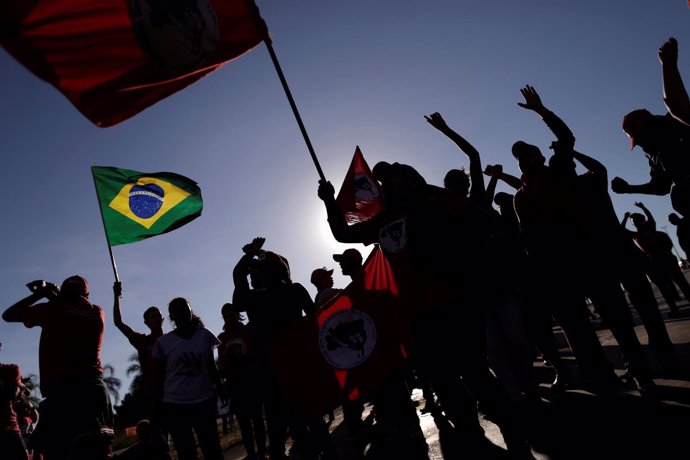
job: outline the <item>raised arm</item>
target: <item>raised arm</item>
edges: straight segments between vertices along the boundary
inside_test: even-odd
[[[684,123],[690,125],[690,101],[677,65],[678,53],[678,45],[676,39],[672,37],[661,46],[658,52],[658,57],[662,67],[663,93],[664,102],[668,110],[675,118]]]
[[[559,142],[561,142],[564,148],[573,148],[575,141],[574,135],[565,123],[556,115],[544,106],[538,94],[534,88],[529,85],[527,85],[520,90],[525,100],[525,103],[518,103],[519,106],[528,110],[531,110],[540,115],[543,120],[556,137]]]
[[[572,154],[574,159],[578,161],[583,167],[589,171],[598,175],[607,176],[607,169],[602,163],[595,159],[578,151],[572,150]]]
[[[632,194],[634,193],[663,196],[670,192],[672,185],[671,179],[654,176],[649,182],[644,184],[634,185],[630,184],[620,177],[614,177],[611,182],[611,187],[614,192],[618,194]]]
[[[444,134],[456,144],[467,156],[469,160],[469,167],[471,183],[470,198],[477,203],[484,204],[484,200],[485,192],[481,161],[479,153],[470,143],[459,134],[449,127],[439,112],[435,112],[429,116],[425,116],[427,122]]]
[[[626,227],[627,222],[631,215],[631,213],[626,211],[622,220],[621,221],[621,226],[624,230]]]
[[[520,179],[517,177],[503,172],[501,165],[487,165],[483,173],[491,177],[494,173],[495,168],[500,168],[500,172],[496,172],[497,180],[501,180],[511,187],[517,190],[521,187],[522,184]]]
[[[129,326],[123,322],[120,307],[120,300],[122,293],[122,289],[121,282],[116,281],[113,286],[114,301],[113,304],[113,320],[115,325],[128,339],[135,334],[135,331]]]
[[[242,308],[246,307],[245,297],[249,293],[250,289],[249,283],[247,277],[249,276],[251,260],[261,251],[266,238],[260,237],[255,237],[251,243],[244,245],[242,249],[244,254],[233,269],[233,280],[235,288],[233,295],[233,303]]]
[[[371,225],[371,220],[351,225],[348,225],[343,213],[336,201],[334,188],[330,182],[319,180],[318,196],[325,203],[330,228],[335,239],[342,243],[362,243],[367,244],[375,241],[378,235],[375,230]]]
[[[56,297],[59,289],[54,284],[39,280],[26,284],[33,293],[11,306],[3,313],[2,318],[7,322],[11,322],[24,323],[27,316],[32,305],[44,298],[48,299],[52,299]]]
[[[656,223],[654,218],[651,213],[642,202],[635,202],[634,205],[642,210],[644,213],[648,222],[655,227],[656,227]]]

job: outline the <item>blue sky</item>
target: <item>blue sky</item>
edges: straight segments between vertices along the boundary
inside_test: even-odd
[[[501,162],[508,173],[519,174],[509,148],[518,138],[546,149],[553,138],[537,115],[518,107],[521,86],[532,84],[546,105],[562,117],[575,133],[578,149],[604,162],[611,177],[619,175],[636,184],[648,181],[648,167],[639,147],[631,152],[620,122],[623,115],[637,107],[664,114],[657,48],[671,35],[679,40],[680,72],[690,80],[690,11],[685,0],[580,1],[356,0],[345,2],[306,0],[258,0],[258,4],[272,34],[275,49],[327,178],[339,188],[357,144],[372,167],[379,159],[413,164],[430,183],[441,184],[446,170],[468,164],[458,148],[425,122],[424,115],[439,110],[450,125],[477,147],[485,164]],[[187,297],[213,333],[221,330],[220,306],[232,298],[232,271],[244,245],[257,236],[267,237],[265,247],[289,258],[294,279],[316,294],[308,278],[314,267],[336,268],[336,288],[347,284],[330,255],[346,249],[331,238],[322,204],[315,194],[318,178],[264,45],[259,47],[204,79],[115,127],[99,129],[82,116],[57,90],[33,76],[6,53],[0,50],[0,134],[4,172],[0,190],[6,198],[0,241],[0,287],[3,309],[29,293],[24,284],[38,278],[58,283],[74,273],[89,279],[92,300],[106,309],[107,320],[102,357],[127,384],[127,357],[134,351],[112,323],[112,273],[89,167],[93,165],[115,166],[147,172],[173,171],[198,181],[206,205],[202,217],[169,234],[113,248],[124,288],[122,303],[124,321],[143,332],[142,312],[151,304],[165,308],[172,297]],[[37,373],[38,331],[0,321],[1,362],[17,362],[25,373]],[[612,195],[618,214],[634,210],[633,201],[643,201],[675,240],[675,228],[665,220],[671,209],[668,197]]]

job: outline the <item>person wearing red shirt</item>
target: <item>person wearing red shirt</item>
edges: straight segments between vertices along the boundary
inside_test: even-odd
[[[112,407],[106,386],[103,381],[100,354],[104,328],[104,313],[102,309],[89,301],[88,282],[82,276],[71,276],[65,280],[60,288],[44,281],[35,281],[27,284],[32,294],[9,307],[2,316],[5,321],[22,323],[29,328],[37,326],[42,328],[39,347],[39,366],[41,394],[45,397],[39,407],[41,418],[34,432],[32,441],[37,449],[44,453],[45,460],[61,460],[69,458],[74,439],[85,433],[100,433],[103,438],[97,453],[93,452],[92,459],[104,458],[108,450],[107,433],[113,433],[102,429],[113,425]],[[45,298],[48,302],[36,303]]]

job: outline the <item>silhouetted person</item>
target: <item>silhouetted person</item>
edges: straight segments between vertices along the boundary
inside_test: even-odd
[[[129,341],[132,346],[136,349],[142,377],[142,386],[144,406],[144,413],[149,419],[151,436],[158,439],[162,449],[168,449],[167,433],[161,432],[161,422],[153,411],[153,399],[155,364],[152,352],[156,341],[163,335],[162,325],[164,320],[163,315],[158,307],[152,306],[146,309],[143,314],[144,323],[150,330],[150,334],[145,334],[135,331],[129,326],[123,322],[120,305],[120,299],[122,295],[122,287],[120,282],[115,282],[113,286],[114,297],[113,312],[113,320],[115,325]]]
[[[333,288],[333,269],[329,270],[324,267],[313,270],[310,281],[317,289],[317,293],[314,300],[314,305],[318,308],[337,295],[340,291],[340,289]]]
[[[286,459],[285,446],[287,438],[288,424],[294,440],[293,450],[298,450],[307,455],[321,455],[325,458],[335,458],[336,454],[325,422],[320,418],[305,420],[295,414],[277,386],[275,376],[268,360],[267,349],[272,340],[281,332],[304,315],[313,315],[316,309],[310,295],[302,285],[292,281],[287,260],[278,254],[262,249],[265,239],[258,236],[250,243],[243,246],[244,255],[240,258],[233,271],[234,286],[233,303],[240,311],[246,311],[249,321],[252,325],[256,340],[265,410],[269,441],[269,455],[272,460]],[[248,280],[248,276],[251,280],[251,289]]]
[[[523,174],[521,178],[522,185],[515,195],[514,203],[529,257],[534,270],[531,274],[541,282],[540,290],[555,319],[562,328],[576,357],[579,368],[589,378],[595,377],[599,392],[607,392],[617,389],[621,383],[606,356],[589,318],[583,283],[578,282],[582,242],[581,238],[583,222],[578,212],[579,206],[574,177],[545,164],[545,159],[538,147],[519,141],[513,144],[512,151]],[[534,88],[527,86],[520,91],[526,101],[519,106],[537,112],[555,135],[562,149],[572,149],[576,138],[562,120],[544,106]]]
[[[424,117],[430,124],[444,134],[456,144],[467,156],[469,160],[469,176],[464,170],[454,169],[448,171],[444,179],[444,187],[448,190],[461,196],[465,197],[469,196],[472,201],[481,206],[486,205],[486,200],[481,161],[479,152],[466,139],[449,127],[443,118],[440,113],[436,112]]]
[[[187,299],[177,297],[170,302],[168,310],[170,318],[174,325],[174,330],[160,337],[154,347],[153,354],[155,361],[155,399],[163,427],[170,435],[176,448],[177,456],[180,460],[197,460],[196,436],[205,460],[222,460],[223,456],[218,431],[216,393],[223,401],[227,399],[214,358],[214,350],[221,342],[204,326],[202,320],[194,313]]]
[[[628,216],[631,220],[637,231],[630,234],[647,257],[649,269],[648,273],[660,290],[672,312],[677,312],[677,307],[675,301],[676,288],[673,283],[681,290],[686,301],[690,301],[690,285],[679,267],[677,258],[672,251],[672,242],[666,233],[657,230],[655,220],[647,208],[640,201],[634,204],[643,211],[645,215],[638,213],[626,213],[621,225],[624,229]]]
[[[506,233],[500,226],[496,226],[487,240],[490,271],[487,292],[489,299],[485,307],[489,362],[493,371],[505,386],[514,402],[537,395],[538,391],[533,371],[531,355],[531,347],[524,328],[520,302],[517,292],[517,283],[510,268],[513,248]],[[455,169],[448,172],[444,180],[444,186],[448,191],[462,197],[468,197],[472,202],[488,211],[490,215],[496,214],[485,190],[480,153],[468,141],[448,126],[440,114],[436,112],[424,118],[433,126],[450,138],[468,156],[471,184],[464,171]]]
[[[528,257],[520,228],[519,220],[514,207],[514,195],[503,192],[494,194],[496,184],[498,180],[502,180],[512,187],[517,189],[521,187],[520,179],[504,173],[501,165],[487,165],[485,173],[491,177],[487,190],[487,198],[493,198],[493,202],[498,206],[500,217],[499,224],[513,241],[514,273],[521,301],[523,317],[527,334],[542,355],[544,360],[557,371],[550,388],[554,391],[564,391],[572,379],[571,375],[562,358],[556,337],[553,330],[553,319],[549,302],[554,300],[547,297],[541,286],[541,282],[537,275],[538,271],[533,258]]]
[[[674,213],[670,213],[668,217],[670,223],[676,226],[676,235],[681,248],[685,254],[685,260],[687,261],[690,256],[690,222],[689,218],[681,217]]]
[[[251,325],[242,323],[239,310],[229,303],[225,303],[221,310],[224,322],[223,331],[218,337],[220,344],[218,351],[218,361],[220,370],[224,378],[233,413],[236,417],[240,428],[243,443],[249,460],[264,460],[266,452],[266,436],[263,418],[263,402],[260,388],[262,383],[260,379],[259,365],[254,335]]]
[[[671,194],[671,201],[675,210],[684,215],[688,212],[690,197],[690,128],[668,114],[664,116],[654,115],[644,109],[638,109],[627,114],[623,119],[623,130],[629,136],[631,149],[638,145],[642,148],[648,161],[650,170],[650,181],[644,184],[632,185],[620,177],[615,177],[611,182],[611,188],[616,193],[662,195]]]
[[[32,294],[9,307],[3,314],[3,320],[10,322],[21,322],[27,327],[41,326],[41,335],[39,349],[39,366],[41,394],[46,398],[39,405],[40,419],[33,434],[32,443],[44,456],[45,460],[65,460],[69,458],[73,442],[83,433],[98,433],[92,438],[94,450],[88,452],[93,459],[104,458],[108,451],[108,441],[102,427],[112,427],[113,417],[109,394],[103,381],[100,354],[104,328],[104,313],[102,309],[89,301],[88,281],[79,276],[71,276],[64,281],[60,288],[44,281],[35,281],[27,284]],[[47,302],[37,303],[40,299],[47,299]]]
[[[647,320],[652,334],[664,334],[669,347],[664,358],[672,359],[671,345],[657,306],[648,302],[639,303],[645,294],[651,294],[651,288],[646,280],[642,265],[635,266],[635,248],[630,245],[628,237],[622,232],[608,192],[608,178],[605,166],[593,158],[572,149],[559,153],[559,146],[555,145],[556,154],[552,158],[551,166],[557,160],[563,175],[573,175],[582,219],[585,225],[581,236],[583,257],[576,260],[584,264],[579,267],[580,278],[584,284],[586,296],[590,299],[606,325],[611,331],[619,344],[630,373],[634,379],[638,389],[644,396],[653,396],[655,388],[646,354],[642,348],[634,328],[635,326],[621,283],[632,289],[631,297],[636,300],[638,309],[642,310],[641,316]],[[583,166],[587,172],[576,175],[575,160]],[[646,287],[649,292],[641,292]]]

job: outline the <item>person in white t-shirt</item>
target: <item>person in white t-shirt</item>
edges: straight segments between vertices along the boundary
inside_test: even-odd
[[[221,382],[221,378],[215,363],[213,351],[220,343],[213,333],[204,327],[200,318],[194,314],[188,301],[183,298],[174,298],[169,305],[170,320],[175,324],[175,329],[159,338],[154,347],[153,354],[156,364],[155,383],[157,410],[171,437],[175,446],[179,460],[196,460],[197,454],[194,433],[198,440],[205,460],[223,460],[217,424],[216,391],[221,400],[227,401]]]

